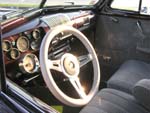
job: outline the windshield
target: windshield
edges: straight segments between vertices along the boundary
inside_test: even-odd
[[[8,19],[12,17],[14,17],[20,14],[24,11],[28,11],[27,10],[39,7],[40,4],[42,0],[0,0],[0,21]]]
[[[12,9],[22,9],[31,8],[38,7],[42,0],[0,0],[0,8],[2,8],[9,9],[7,8]]]
[[[40,4],[42,0],[0,0],[0,8],[4,8],[8,9],[6,8],[13,9],[21,9],[32,8],[39,7]],[[45,4],[45,6],[51,6],[66,5],[91,5],[95,4],[98,0],[47,0]]]
[[[49,6],[62,5],[93,5],[97,3],[99,1],[97,0],[47,0],[46,4],[45,5],[45,6]]]
[[[0,0],[0,21],[3,20],[16,16],[19,14],[20,14],[24,11],[28,11],[30,9],[39,8],[37,7],[41,6],[41,4],[43,0]],[[99,1],[97,0],[46,0],[44,7],[45,5],[45,7],[50,6],[63,6],[63,5],[67,6],[70,5],[68,6],[83,5],[93,5],[97,3]]]

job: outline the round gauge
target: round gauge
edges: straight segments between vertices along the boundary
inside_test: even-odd
[[[7,52],[8,51],[11,49],[11,42],[7,40],[3,40],[2,43],[2,47],[3,51]]]
[[[20,70],[24,73],[28,73],[29,74],[37,72],[39,68],[39,61],[36,55],[32,54],[28,54],[24,56],[21,60],[19,64]]]
[[[35,29],[32,33],[32,37],[35,39],[37,39],[41,38],[41,33],[39,29]]]
[[[39,50],[41,42],[41,40],[36,40],[31,43],[31,48],[34,50]]]
[[[15,59],[19,58],[20,54],[19,50],[15,48],[12,48],[9,52],[9,54],[11,59]]]
[[[29,41],[27,37],[23,36],[22,36],[18,38],[16,44],[17,47],[19,51],[24,52],[28,50],[29,48]]]

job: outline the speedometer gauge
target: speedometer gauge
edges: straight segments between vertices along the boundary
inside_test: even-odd
[[[33,50],[39,50],[41,42],[41,40],[36,40],[30,43],[32,44],[30,45]]]
[[[3,40],[2,43],[2,47],[3,51],[7,52],[8,51],[11,49],[11,42],[8,40]]]
[[[21,60],[19,64],[19,66],[20,70],[24,73],[28,73],[29,74],[37,72],[39,68],[39,61],[36,55],[32,54],[28,54],[24,56]]]
[[[19,51],[24,52],[28,50],[29,48],[29,41],[27,37],[23,36],[22,36],[20,37],[19,37],[16,43],[16,45]]]
[[[13,48],[9,51],[9,54],[10,58],[15,60],[15,59],[19,58],[20,54],[21,53],[17,50],[19,49]]]
[[[41,33],[39,29],[35,29],[32,33],[32,37],[35,39],[37,39],[41,38]]]

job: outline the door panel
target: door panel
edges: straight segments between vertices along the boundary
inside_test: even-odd
[[[116,71],[117,68],[125,61],[130,59],[134,59],[150,62],[150,53],[150,21],[148,20],[143,20],[136,18],[132,18],[117,16],[103,15],[99,15],[97,16],[96,31],[96,40],[95,42],[98,54],[100,61],[101,66],[102,64],[102,68],[109,68],[110,72],[112,69],[112,72],[110,73],[105,72],[106,76],[109,75],[109,76]],[[140,51],[139,49],[140,47]]]

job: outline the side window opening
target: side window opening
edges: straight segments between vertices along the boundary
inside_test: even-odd
[[[111,3],[111,8],[116,9],[125,10],[130,11],[134,11],[138,12],[139,10],[140,0],[113,0],[112,5]],[[150,0],[144,0],[146,1],[150,1]]]
[[[150,15],[150,0],[142,0],[142,2],[140,14],[146,15]]]

